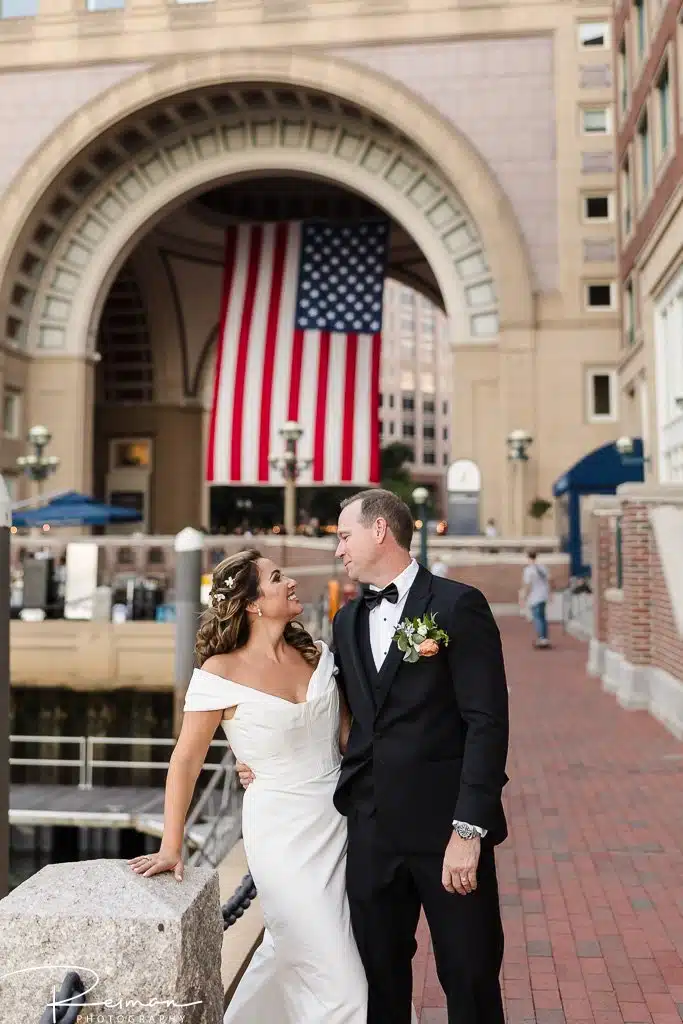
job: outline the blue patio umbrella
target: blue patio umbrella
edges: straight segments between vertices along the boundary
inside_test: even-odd
[[[12,525],[20,528],[40,527],[46,524],[53,526],[89,526],[104,525],[114,522],[128,522],[139,521],[143,518],[139,511],[128,508],[100,503],[76,491],[70,491],[56,497],[39,507],[12,510]]]

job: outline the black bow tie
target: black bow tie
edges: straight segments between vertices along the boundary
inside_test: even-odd
[[[382,600],[386,600],[393,604],[397,604],[399,597],[398,589],[395,583],[391,583],[386,587],[379,591],[372,589],[368,586],[363,587],[363,598],[368,609],[371,610],[381,603]]]

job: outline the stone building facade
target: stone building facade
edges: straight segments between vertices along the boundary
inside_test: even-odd
[[[623,432],[644,437],[649,477],[660,482],[680,483],[683,479],[683,68],[683,6],[679,0],[660,3],[644,0],[635,3],[625,0],[616,4],[614,26],[617,96],[617,156],[619,171],[620,283],[623,310],[619,384]]]
[[[4,419],[0,466],[11,478],[29,426],[38,421],[50,427],[61,466],[53,485],[106,494],[118,489],[142,495],[147,529],[170,533],[189,522],[206,522],[209,499],[203,469],[221,270],[221,241],[226,218],[376,208],[393,220],[389,275],[437,303],[448,319],[453,355],[451,457],[474,459],[482,473],[482,517],[494,516],[504,531],[520,519],[504,440],[519,427],[533,435],[524,494],[548,496],[553,480],[583,454],[616,437],[620,348],[610,7],[601,3],[509,0],[494,7],[427,0],[360,0],[312,5],[281,0],[178,2],[163,0],[11,0],[0,16],[0,132],[5,143],[0,168],[0,337]],[[25,480],[10,480],[18,498],[27,493]]]

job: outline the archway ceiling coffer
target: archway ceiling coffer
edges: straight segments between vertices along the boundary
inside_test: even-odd
[[[286,168],[289,153],[325,159],[332,182],[336,171],[346,183],[350,173],[361,195],[364,181],[372,181],[420,214],[424,228],[437,238],[460,285],[463,318],[470,335],[457,340],[496,340],[498,333],[498,307],[492,272],[477,228],[465,205],[426,156],[398,132],[353,105],[322,94],[292,89],[245,86],[187,96],[145,109],[93,143],[59,179],[36,213],[29,242],[20,258],[6,324],[6,339],[34,350],[61,350],[69,348],[69,325],[82,284],[107,237],[140,204],[148,202],[152,191],[173,178],[196,177],[197,169],[206,166],[206,189],[219,178],[230,179],[231,156],[263,153],[272,168],[279,153]]]

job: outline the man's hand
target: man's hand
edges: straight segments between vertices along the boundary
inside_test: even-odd
[[[236,764],[236,768],[241,784],[245,790],[254,780],[256,778],[250,768],[246,765],[238,761]]]
[[[445,852],[442,873],[442,883],[447,892],[463,895],[473,892],[477,887],[477,870],[481,847],[481,839],[477,836],[471,839],[464,840],[454,831]]]

